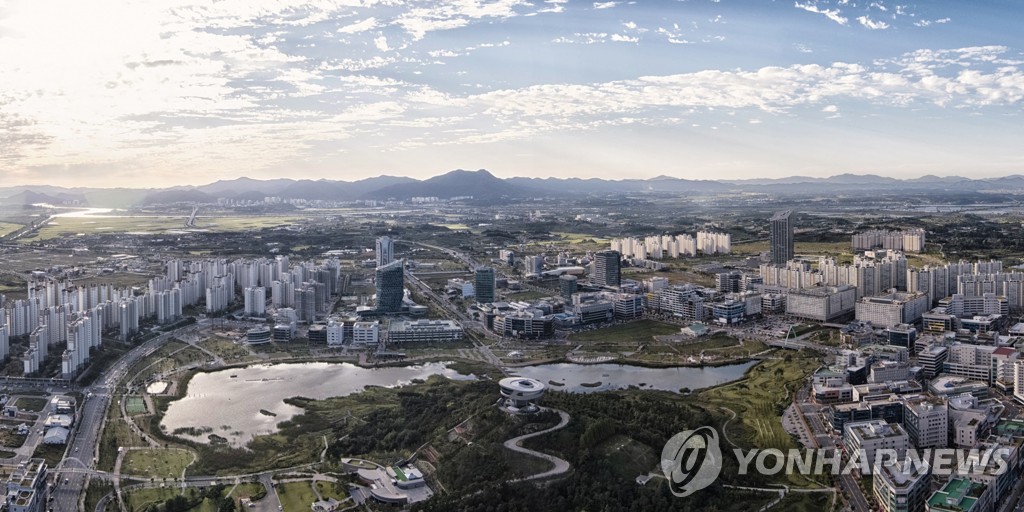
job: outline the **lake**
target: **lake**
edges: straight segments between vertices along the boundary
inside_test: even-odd
[[[432,375],[441,375],[454,380],[473,380],[476,376],[460,374],[443,363],[435,362],[412,366],[367,369],[348,363],[315,363],[260,365],[196,374],[188,384],[188,395],[171,403],[161,423],[167,433],[182,429],[175,435],[201,443],[208,443],[211,433],[224,438],[231,446],[242,447],[255,436],[276,433],[278,424],[302,413],[303,409],[283,403],[286,398],[301,396],[316,399],[348,395],[362,391],[366,385],[389,387],[408,385],[415,379],[425,379]],[[598,392],[635,386],[645,389],[677,392],[682,388],[699,389],[739,379],[756,361],[725,366],[699,368],[695,367],[653,368],[616,364],[549,364],[509,369],[511,374],[534,378],[550,386],[551,390],[579,392]],[[562,385],[550,385],[551,380]]]

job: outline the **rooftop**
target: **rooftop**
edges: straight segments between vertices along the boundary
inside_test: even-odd
[[[974,507],[986,487],[984,484],[974,483],[965,479],[951,479],[938,491],[931,496],[928,501],[929,510],[936,511],[969,511]]]

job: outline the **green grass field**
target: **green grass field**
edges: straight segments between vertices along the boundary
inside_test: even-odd
[[[128,415],[146,414],[147,410],[144,399],[138,396],[130,396],[126,398],[125,409]]]
[[[22,228],[23,226],[19,224],[4,222],[0,222],[0,238],[14,232]]]
[[[138,232],[158,234],[185,230],[186,215],[180,216],[109,216],[59,217],[38,230],[36,236],[22,240],[35,241],[84,234],[117,233],[129,233]],[[207,217],[199,216],[196,221],[195,229],[217,232],[235,232],[291,225],[301,221],[302,217],[288,216],[245,216]]]
[[[149,478],[177,478],[181,476],[183,471],[193,460],[193,455],[189,452],[183,450],[153,449],[142,449],[138,450],[131,450],[125,456],[122,466],[122,473]]]
[[[820,366],[820,361],[815,355],[778,350],[777,355],[784,358],[768,360],[750,369],[744,379],[700,392],[694,395],[710,409],[724,412],[726,418],[733,417],[725,408],[735,413],[736,417],[727,421],[727,426],[724,430],[726,445],[736,444],[744,448],[756,447],[761,449],[772,448],[786,449],[796,447],[796,443],[783,428],[780,419],[783,411],[791,402],[796,391],[805,381],[810,373]],[[817,487],[817,483],[809,482],[805,477],[791,476],[790,483],[797,486]]]
[[[213,336],[199,343],[199,346],[216,354],[228,362],[245,361],[254,359],[252,353],[244,346],[237,344],[226,338],[218,336]]]
[[[345,500],[348,496],[345,490],[345,484],[338,482],[317,481],[315,484],[318,490],[324,498],[333,498],[339,501]]]
[[[312,489],[311,482],[306,482],[292,482],[275,485],[281,504],[282,508],[284,512],[305,512],[309,510],[312,503],[317,499]]]
[[[180,494],[180,490],[171,486],[164,488],[139,489],[124,493],[126,504],[129,510],[148,510],[149,505],[156,505],[161,504],[168,499]]]
[[[262,484],[256,483],[240,483],[232,489],[230,496],[235,499],[246,498],[261,497],[265,496],[266,490]]]
[[[676,334],[679,332],[679,326],[650,320],[640,320],[613,326],[608,328],[574,333],[569,338],[570,342],[648,342],[653,341],[653,336]]]

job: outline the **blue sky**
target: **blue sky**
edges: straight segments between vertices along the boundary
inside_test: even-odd
[[[862,2],[858,0],[767,2],[720,0],[608,2],[546,1],[239,0],[69,1],[6,0],[0,8],[0,168],[3,184],[41,183],[141,187],[204,183],[233,176],[354,179],[386,174],[427,177],[457,168],[486,168],[500,176],[744,178],[869,173],[898,177],[955,174],[974,177],[1024,173],[1024,123],[1020,118],[1024,89],[1024,46],[1018,22],[1024,15],[1020,2]]]

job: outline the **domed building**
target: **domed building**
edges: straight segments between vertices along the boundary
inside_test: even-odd
[[[517,413],[526,413],[535,412],[539,409],[536,403],[543,395],[546,390],[547,386],[543,383],[535,379],[520,377],[509,377],[499,381],[501,393],[504,398],[503,406],[510,412]]]

